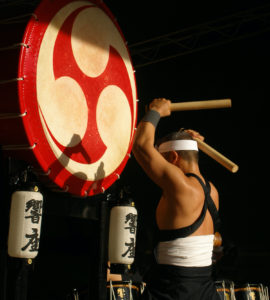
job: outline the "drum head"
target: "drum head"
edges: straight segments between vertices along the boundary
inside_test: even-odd
[[[73,194],[83,196],[102,193],[118,179],[127,162],[131,150],[137,113],[137,97],[135,77],[129,53],[123,36],[111,13],[102,1],[43,0],[26,27],[23,42],[28,47],[22,47],[19,64],[19,77],[24,78],[19,83],[19,98],[21,111],[28,114],[23,118],[25,131],[30,145],[35,145],[33,152],[40,166],[59,187]]]

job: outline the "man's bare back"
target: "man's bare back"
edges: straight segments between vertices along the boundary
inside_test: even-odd
[[[174,196],[163,194],[160,200],[156,210],[156,219],[157,225],[159,229],[176,229],[188,226],[196,221],[200,215],[203,208],[205,197],[204,192],[201,186],[197,180],[193,177],[187,177],[187,192],[182,192],[180,196],[174,195]],[[192,235],[205,235],[214,233],[213,223],[212,218],[208,210],[206,216],[202,224]],[[212,183],[210,183],[211,188],[211,192],[210,194],[217,208],[219,208],[218,193],[216,189]],[[203,177],[199,175],[202,180],[204,181]]]

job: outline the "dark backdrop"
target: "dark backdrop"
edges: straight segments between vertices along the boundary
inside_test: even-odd
[[[228,98],[232,98],[232,108],[219,110],[175,112],[168,118],[162,119],[157,128],[157,137],[181,127],[196,129],[204,136],[207,143],[239,165],[239,171],[233,174],[204,154],[200,156],[202,173],[217,186],[220,196],[220,212],[222,220],[222,234],[225,254],[218,266],[217,273],[219,278],[225,278],[240,282],[260,282],[268,284],[269,257],[268,226],[268,141],[269,57],[268,5],[269,1],[217,1],[213,2],[205,1],[184,3],[177,1],[158,3],[154,1],[115,1],[105,2],[117,19],[127,41],[136,72],[138,99],[138,121],[143,116],[145,107],[154,97],[164,97],[176,102]],[[64,299],[70,289],[74,287],[82,289],[95,280],[99,235],[98,203],[103,200],[103,196],[82,200],[67,195],[61,196],[48,192],[45,198],[45,204],[39,255],[35,261],[29,278],[30,299]],[[129,195],[134,201],[139,213],[136,254],[134,268],[142,273],[148,268],[154,241],[154,210],[161,192],[144,174],[132,156],[117,182],[106,192],[113,193],[126,186],[129,191]],[[165,59],[167,52],[162,54],[158,45],[154,47],[155,52],[146,58],[136,54],[136,50],[142,50],[145,44],[136,47],[136,43],[176,31],[196,27],[192,32],[195,39],[203,25],[196,26],[260,6],[266,7],[260,10],[266,13],[255,22],[245,25],[244,21],[229,31],[222,32],[219,45],[212,45],[216,38],[213,33],[221,27],[213,27],[212,35],[202,40],[198,39],[196,51],[184,52],[177,42],[170,44],[170,50],[174,50],[175,57],[158,62],[154,59]],[[8,181],[7,167],[2,160],[2,195],[1,204],[3,229],[7,224],[5,210],[8,206],[8,193],[5,188]],[[5,250],[5,235],[2,235],[2,254]],[[258,17],[258,11],[251,11],[248,16]],[[228,41],[227,36],[233,33],[233,37],[240,37]],[[11,261],[11,269],[16,270],[16,262]],[[264,22],[261,29],[256,29],[259,22]],[[85,217],[82,212],[86,207],[88,212]],[[1,1],[1,5],[8,3],[13,1]],[[204,42],[208,43],[209,47],[203,47]],[[234,21],[223,21],[226,25]],[[2,279],[6,277],[2,268]],[[141,66],[142,62],[148,64]]]

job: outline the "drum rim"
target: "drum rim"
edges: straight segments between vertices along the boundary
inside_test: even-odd
[[[130,284],[115,284],[111,283],[113,284],[111,285],[110,284],[105,287],[110,288],[111,286],[113,287],[117,287],[115,288],[122,287],[129,287],[127,288],[131,287],[131,288],[136,290],[138,291],[140,290],[139,287],[138,287],[133,284],[129,285]]]
[[[102,193],[116,181],[127,164],[131,152],[137,118],[137,112],[138,108],[136,99],[133,99],[133,106],[131,130],[127,152],[125,156],[114,171],[98,181],[84,180],[73,175],[58,162],[58,169],[61,169],[61,173],[55,176],[54,172],[48,175],[51,180],[62,189],[65,189],[66,180],[71,177],[74,183],[67,192],[81,196],[90,196]],[[33,33],[38,31],[39,35],[33,39],[37,44],[36,50],[30,47],[28,48],[22,47],[20,57],[18,72],[18,77],[24,77],[24,80],[18,82],[18,86],[21,112],[25,112],[27,94],[35,92],[36,88],[35,80],[36,76],[37,59],[40,48],[41,42],[47,28],[47,24],[40,28],[36,22],[36,18],[31,18],[26,27],[23,39],[23,43],[27,44],[30,39],[33,38]],[[37,143],[35,148],[32,151],[38,163],[45,173],[49,171],[49,167],[53,164],[46,159],[50,154],[56,161],[56,158],[53,153],[44,134],[41,123],[40,118],[35,118],[38,114],[38,107],[30,108],[27,115],[23,120],[24,128],[30,145]],[[53,10],[48,9],[47,5],[51,4],[49,0],[43,0],[35,10],[35,15],[38,19],[47,20],[48,25],[59,9],[75,0],[58,0]],[[86,0],[86,2],[95,4],[106,13],[108,17],[112,20],[120,35],[128,53],[132,70],[133,66],[130,54],[123,34],[119,26],[108,7],[103,2]],[[137,88],[135,75],[133,71],[134,89],[135,96],[137,99]],[[29,59],[34,65],[34,72],[27,70]],[[41,136],[37,136],[35,127],[41,128]],[[96,189],[90,188],[95,184],[100,187]],[[34,54],[35,60],[28,58]],[[84,191],[88,191],[86,195]]]
[[[228,288],[217,288],[216,290],[219,292],[223,291],[227,292],[231,292],[232,291]]]
[[[107,283],[106,288],[110,288],[113,287],[117,288],[121,287],[132,288],[132,289],[138,291],[136,292],[140,292],[140,287],[143,283],[142,282],[138,282],[130,280],[131,281],[124,280],[126,281],[107,281]]]
[[[263,287],[264,289],[266,286],[262,284],[254,284],[250,283],[252,284],[247,284],[239,285],[235,286],[234,290],[236,291],[234,292],[245,291],[261,291]]]

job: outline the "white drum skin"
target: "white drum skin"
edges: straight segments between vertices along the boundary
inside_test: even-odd
[[[136,241],[137,223],[137,211],[135,207],[131,206],[114,206],[111,210],[110,216],[109,235],[109,245],[108,254],[110,263],[115,264],[131,264],[134,262]]]
[[[12,195],[11,201],[10,216],[10,222],[8,238],[8,255],[12,257],[23,258],[35,258],[38,253],[40,237],[42,217],[43,201],[43,196],[41,193],[32,191],[15,191]]]

